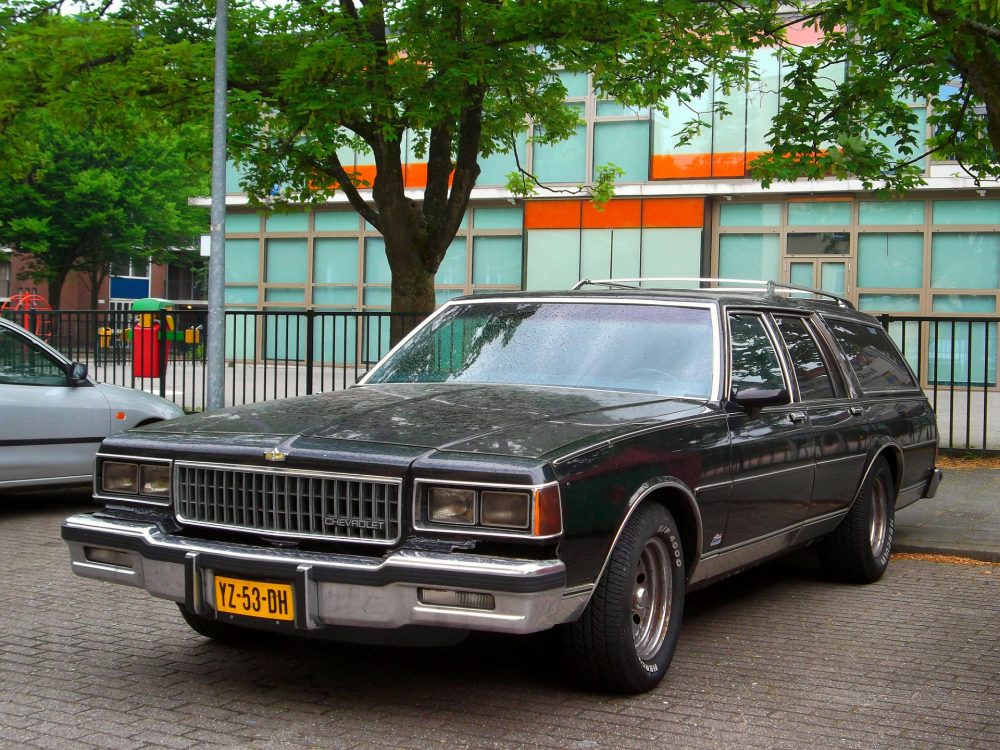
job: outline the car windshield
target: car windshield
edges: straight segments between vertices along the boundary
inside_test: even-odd
[[[506,301],[453,304],[432,320],[373,372],[367,383],[415,383],[444,382],[521,384],[631,391],[704,399],[712,394],[714,337],[710,312],[707,308],[661,305],[563,302]]]

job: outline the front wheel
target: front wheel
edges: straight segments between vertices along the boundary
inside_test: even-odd
[[[685,595],[685,564],[679,531],[671,514],[660,505],[649,503],[637,511],[627,523],[612,552],[609,563],[587,607],[579,620],[564,627],[563,642],[571,667],[587,687],[623,693],[640,693],[655,687],[662,678],[672,658],[680,630]]]
[[[895,486],[891,472],[885,459],[880,457],[874,463],[851,510],[834,531],[821,541],[817,549],[823,567],[836,578],[852,583],[870,583],[879,579],[887,568],[891,552],[894,528]]]

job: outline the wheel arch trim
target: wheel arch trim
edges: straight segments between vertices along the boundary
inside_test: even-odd
[[[894,472],[892,464],[889,465],[890,472],[894,473],[894,484],[893,503],[895,502],[900,490],[901,481],[903,474],[905,457],[901,448],[894,442],[886,440],[879,445],[869,460],[852,499],[850,508],[856,503],[876,463],[886,452],[891,452],[896,462],[896,471]]]
[[[610,559],[626,525],[637,510],[647,502],[658,502],[655,497],[646,500],[662,490],[672,490],[683,499],[694,520],[695,526],[695,548],[690,556],[690,562],[686,571],[686,576],[689,580],[701,557],[703,530],[701,514],[693,491],[685,484],[675,477],[661,476],[649,480],[638,487],[629,500],[629,508],[620,523],[601,567],[591,584],[587,599],[588,604],[599,582],[610,563]]]

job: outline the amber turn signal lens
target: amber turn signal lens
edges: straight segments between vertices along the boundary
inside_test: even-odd
[[[550,536],[560,534],[562,530],[562,521],[560,495],[558,485],[552,485],[534,490],[534,508],[532,533],[536,536]]]

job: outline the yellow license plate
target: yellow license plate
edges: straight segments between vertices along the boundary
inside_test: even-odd
[[[274,620],[292,621],[294,617],[293,593],[291,584],[267,583],[220,576],[215,576],[215,599],[217,611],[245,616]]]

